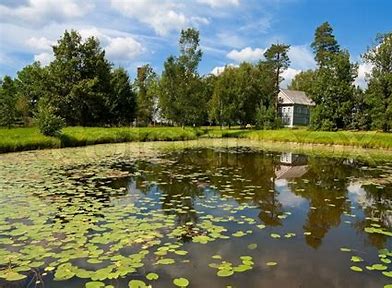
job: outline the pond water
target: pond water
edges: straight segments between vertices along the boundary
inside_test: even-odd
[[[159,144],[100,145],[88,148],[38,151],[0,155],[0,287],[148,287],[264,287],[382,287],[392,283],[392,161],[366,163],[355,159],[324,157],[287,152],[274,152],[264,151],[240,141],[235,145],[191,146],[184,145],[174,150],[160,149]]]

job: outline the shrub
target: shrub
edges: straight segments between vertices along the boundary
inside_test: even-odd
[[[36,120],[40,131],[43,135],[50,136],[56,136],[60,134],[61,130],[65,125],[65,123],[63,119],[59,116],[55,114],[55,110],[50,104],[43,102],[45,101],[40,101],[38,107],[37,113],[36,116]]]

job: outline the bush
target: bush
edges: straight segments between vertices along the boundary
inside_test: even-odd
[[[42,101],[40,101],[38,107],[38,111],[36,116],[36,120],[40,131],[43,135],[50,136],[56,136],[60,134],[61,130],[65,125],[65,123],[63,119],[59,116],[55,114],[55,109],[49,104]]]
[[[257,108],[256,115],[256,128],[259,129],[276,129],[282,126],[280,116],[279,118],[278,114],[273,107],[269,107],[268,109],[263,105],[259,105],[261,106]]]

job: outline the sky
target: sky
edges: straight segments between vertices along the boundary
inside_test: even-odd
[[[149,0],[0,0],[0,77],[7,75],[15,76],[18,70],[35,61],[40,61],[42,65],[47,65],[53,58],[52,47],[66,30],[76,29],[84,37],[94,36],[99,39],[109,60],[116,66],[124,67],[133,78],[138,66],[149,64],[160,74],[166,58],[171,55],[178,55],[178,40],[181,29],[193,26],[200,31],[201,45],[203,56],[199,69],[200,74],[218,73],[227,65],[237,65],[243,61],[256,62],[263,58],[264,51],[273,43],[283,43],[292,45],[289,52],[292,66],[283,74],[285,86],[300,71],[315,68],[314,56],[310,47],[316,27],[326,21],[331,24],[339,44],[350,52],[352,61],[359,62],[359,75],[356,83],[361,86],[365,86],[365,73],[370,70],[369,65],[361,62],[361,55],[373,44],[377,33],[392,31],[392,1],[387,0]]]

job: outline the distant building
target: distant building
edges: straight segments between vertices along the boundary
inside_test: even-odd
[[[281,89],[278,95],[278,112],[282,119],[282,121],[285,126],[292,127],[296,125],[308,125],[310,120],[310,107],[315,106],[314,102],[310,99],[307,96],[304,91],[300,91]]]

